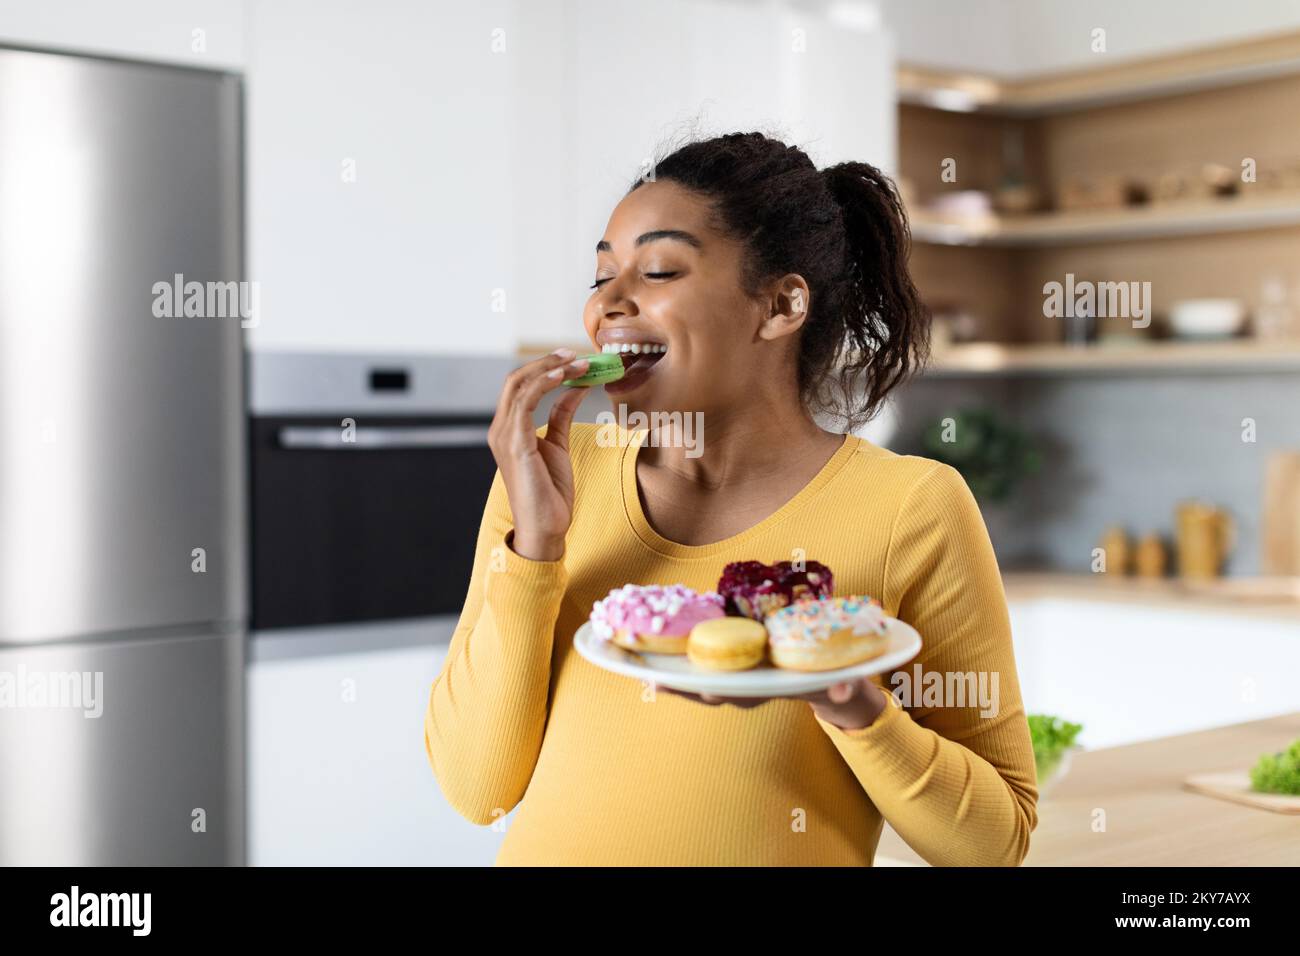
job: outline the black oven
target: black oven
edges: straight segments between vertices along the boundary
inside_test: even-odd
[[[253,414],[250,422],[251,616],[254,630],[456,614],[465,600],[480,519],[496,467],[485,437],[492,417],[489,405],[505,371],[446,394],[451,359],[385,360],[345,357],[277,357],[262,362],[262,379],[253,378]]]

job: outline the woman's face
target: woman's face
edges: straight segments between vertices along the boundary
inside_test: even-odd
[[[677,183],[666,180],[645,183],[622,199],[613,212],[597,249],[595,284],[584,311],[584,327],[598,350],[625,345],[649,346],[624,355],[625,378],[605,386],[613,404],[625,404],[628,411],[711,411],[741,401],[763,381],[761,362],[773,362],[777,350],[758,333],[770,314],[770,303],[747,297],[741,289],[742,246],[711,228],[707,201]]]

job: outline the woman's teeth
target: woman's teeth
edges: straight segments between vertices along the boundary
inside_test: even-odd
[[[655,354],[666,353],[667,345],[652,343],[605,343],[600,351],[607,354],[628,353],[635,354]]]

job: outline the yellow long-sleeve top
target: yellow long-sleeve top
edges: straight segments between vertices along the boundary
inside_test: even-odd
[[[569,444],[575,480],[575,509],[563,559],[537,562],[514,553],[505,542],[513,520],[500,472],[494,479],[483,516],[468,594],[441,673],[433,683],[424,723],[427,755],[445,797],[462,816],[489,825],[519,805],[499,851],[496,865],[871,865],[884,819],[926,860],[935,865],[1019,865],[1036,824],[1037,779],[1013,655],[1009,618],[1001,578],[981,514],[961,475],[945,463],[889,451],[851,435],[811,482],[777,511],[740,535],[691,547],[662,538],[649,524],[641,506],[634,462],[648,433],[575,422]],[[724,563],[740,560],[790,561],[801,554],[832,569],[835,593],[871,595],[922,635],[923,649],[901,672],[997,674],[998,707],[992,716],[975,700],[923,698],[918,687],[902,707],[895,698],[868,727],[847,731],[821,719],[804,700],[778,698],[753,709],[703,704],[594,667],[573,649],[573,636],[599,598],[623,584],[684,584],[698,590],[715,589]],[[887,693],[897,685],[884,674],[872,680]]]

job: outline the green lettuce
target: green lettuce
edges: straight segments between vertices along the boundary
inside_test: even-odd
[[[1252,790],[1259,792],[1289,795],[1300,795],[1300,739],[1296,739],[1286,750],[1261,756],[1250,772]]]
[[[1069,722],[1055,716],[1039,714],[1029,714],[1027,718],[1030,730],[1038,777],[1040,781],[1047,779],[1056,768],[1065,752],[1073,745],[1076,738],[1083,728],[1081,724]]]

